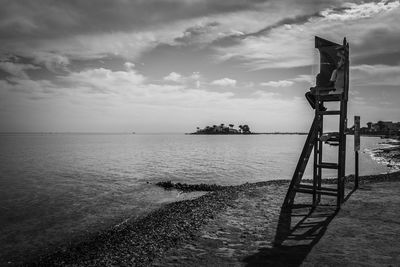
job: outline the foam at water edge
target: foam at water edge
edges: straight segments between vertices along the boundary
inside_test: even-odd
[[[379,148],[371,149],[364,149],[363,152],[369,154],[372,160],[373,160],[379,164],[384,165],[386,165],[388,169],[388,172],[394,172],[400,170],[400,162],[396,162],[390,159],[383,156],[378,156],[377,154],[381,152],[383,152],[384,149],[393,148],[399,147],[400,141],[395,139],[388,139],[383,143],[379,143],[380,147]]]

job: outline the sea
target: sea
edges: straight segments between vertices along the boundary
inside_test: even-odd
[[[0,266],[17,264],[29,257],[44,253],[59,245],[72,243],[83,237],[118,225],[129,219],[133,219],[142,216],[166,203],[196,197],[202,193],[184,193],[174,190],[165,190],[156,186],[155,182],[166,181],[194,184],[201,183],[227,185],[234,185],[261,181],[291,178],[307,135],[195,135],[173,134],[40,134],[0,134]],[[383,158],[376,157],[374,151],[387,146],[386,141],[378,137],[362,137],[359,161],[361,175],[377,174],[393,171]],[[354,174],[354,165],[353,136],[347,136],[347,159],[346,174]],[[324,145],[324,161],[333,162],[337,159],[337,147]],[[335,172],[326,172],[323,177],[335,177]],[[311,178],[311,167],[305,173],[305,178]]]

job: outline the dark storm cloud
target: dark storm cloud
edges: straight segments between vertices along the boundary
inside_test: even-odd
[[[213,14],[230,12],[255,8],[263,0],[253,0],[215,1],[211,0],[201,1],[175,0],[152,0],[140,1],[110,0],[82,1],[75,0],[63,1],[40,0],[36,1],[8,1],[2,0],[0,14],[0,39],[49,38],[64,37],[68,35],[118,31],[130,31],[182,19],[198,17]]]

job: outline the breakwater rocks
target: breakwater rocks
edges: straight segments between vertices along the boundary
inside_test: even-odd
[[[221,190],[225,188],[227,188],[223,186],[214,184],[192,184],[178,183],[174,183],[170,181],[165,181],[161,182],[157,182],[156,185],[161,187],[165,189],[176,189],[184,192],[203,191],[209,192],[210,191],[216,191]]]
[[[193,184],[179,183],[175,183],[171,181],[164,181],[156,183],[155,185],[159,186],[167,190],[174,189],[184,192],[202,191],[209,192],[225,190],[242,190],[246,188],[252,187],[256,187],[270,185],[277,185],[286,184],[289,182],[286,180],[272,180],[268,181],[259,182],[251,183],[245,183],[240,185],[226,186],[214,184]]]

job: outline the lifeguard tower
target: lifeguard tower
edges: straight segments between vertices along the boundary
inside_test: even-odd
[[[308,194],[312,195],[312,205],[315,207],[321,200],[321,196],[327,196],[336,197],[336,204],[338,209],[344,200],[344,188],[346,149],[347,110],[349,79],[349,45],[345,37],[341,45],[315,36],[315,48],[318,49],[320,56],[320,71],[316,79],[316,86],[312,88],[308,95],[314,102],[315,112],[315,116],[290,184],[289,188],[284,201],[283,207],[289,207],[293,205],[297,193]],[[338,135],[329,138],[338,144],[338,155],[337,162],[327,162],[323,160],[323,143],[325,137],[323,129],[325,116],[339,116]],[[324,169],[332,169],[337,170],[337,183],[335,187],[323,185],[322,175]],[[314,150],[313,174],[312,183],[302,183],[303,175],[312,152]],[[332,74],[340,69],[341,73],[342,90],[337,90],[338,85],[331,81],[333,76]],[[331,110],[327,110],[324,106],[324,102],[334,102],[338,103],[339,109]]]

